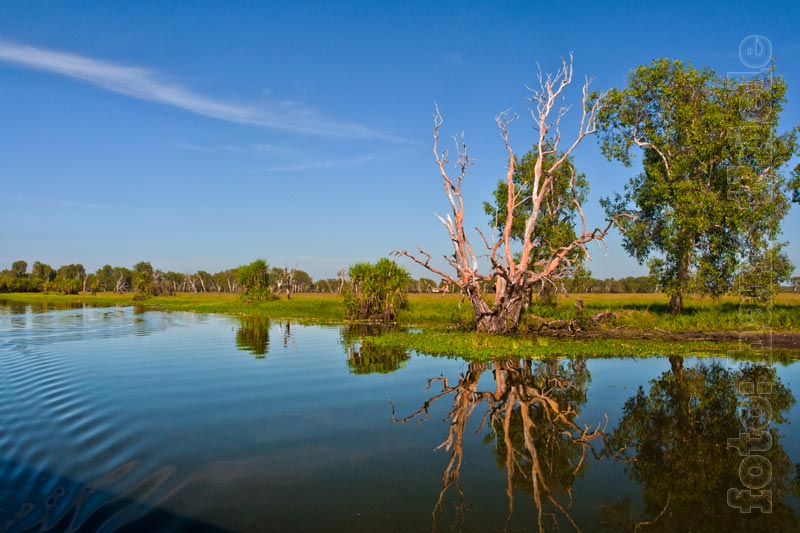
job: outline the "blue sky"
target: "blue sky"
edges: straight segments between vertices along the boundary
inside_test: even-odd
[[[591,75],[598,90],[623,85],[630,69],[662,56],[683,59],[724,72],[749,70],[739,59],[739,44],[747,35],[760,34],[770,39],[778,70],[789,81],[789,101],[781,118],[783,130],[800,123],[800,40],[795,36],[800,10],[797,3],[635,2],[613,4],[513,2],[299,2],[291,6],[284,2],[19,2],[3,0],[0,11],[0,269],[19,259],[60,265],[80,261],[91,271],[106,263],[129,266],[144,259],[167,271],[223,270],[261,257],[278,266],[297,264],[316,278],[334,276],[340,267],[420,244],[437,256],[449,252],[447,236],[434,215],[448,208],[431,152],[432,110],[437,102],[446,121],[442,131],[446,138],[464,130],[472,155],[479,160],[464,184],[470,226],[487,224],[481,205],[504,172],[503,147],[493,120],[498,111],[511,109],[522,115],[511,131],[511,144],[520,155],[529,149],[534,134],[526,117],[525,84],[534,84],[538,61],[547,72],[558,66],[559,57],[573,52],[576,79]],[[588,176],[592,192],[586,211],[590,223],[603,223],[597,199],[621,188],[636,170],[604,161],[593,138],[577,151],[576,166]],[[646,271],[626,255],[613,235],[608,250],[594,248],[590,268],[597,277],[636,275]],[[800,267],[800,210],[796,206],[783,224],[792,262]],[[576,103],[577,85],[567,99]]]

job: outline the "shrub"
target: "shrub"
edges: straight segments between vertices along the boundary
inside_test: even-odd
[[[249,264],[241,266],[237,269],[237,273],[241,290],[240,297],[244,300],[250,302],[266,301],[270,299],[271,295],[269,279],[269,267],[263,259],[259,259]]]
[[[407,287],[410,277],[407,271],[394,262],[384,258],[374,264],[368,263],[358,263],[351,266],[348,271],[349,281],[342,292],[347,316],[349,320],[378,320],[386,322],[394,321],[397,312],[407,306]]]

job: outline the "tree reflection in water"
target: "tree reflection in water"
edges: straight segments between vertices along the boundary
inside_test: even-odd
[[[701,363],[684,368],[683,358],[670,358],[671,369],[650,382],[649,392],[642,388],[626,402],[621,419],[608,440],[608,449],[620,458],[629,461],[627,468],[630,477],[643,485],[644,516],[638,517],[631,512],[629,499],[606,505],[603,511],[603,525],[610,531],[800,531],[797,515],[783,501],[788,492],[798,495],[798,465],[793,465],[779,440],[780,436],[775,425],[786,421],[786,414],[795,401],[791,391],[781,383],[774,368],[765,364],[746,364],[737,369],[729,369],[717,363]],[[728,439],[738,437],[748,416],[759,416],[758,412],[748,412],[743,409],[745,398],[738,390],[741,382],[768,384],[772,392],[767,396],[772,411],[768,426],[772,445],[769,450],[757,452],[767,458],[772,467],[772,479],[765,489],[772,491],[772,513],[753,512],[745,514],[727,504],[726,494],[729,488],[745,489],[739,477],[739,466],[743,458],[735,448],[727,446]]]
[[[353,324],[343,328],[341,333],[342,343],[345,347],[348,358],[347,362],[350,372],[354,374],[365,374],[378,373],[387,374],[404,367],[405,363],[410,357],[406,349],[398,347],[377,347],[370,341],[369,337],[382,334],[388,330],[387,326],[376,324]]]
[[[575,421],[584,402],[590,377],[584,361],[577,359],[573,361],[553,359],[534,363],[529,360],[509,360],[490,363],[470,363],[465,374],[460,375],[457,383],[451,385],[446,377],[428,379],[428,388],[434,381],[441,384],[442,390],[426,402],[418,411],[404,418],[396,418],[392,407],[394,422],[404,423],[429,419],[429,406],[441,399],[452,396],[453,406],[447,417],[450,423],[448,437],[437,449],[443,448],[451,454],[443,476],[443,485],[433,511],[433,527],[435,531],[437,515],[444,510],[446,495],[453,487],[457,495],[454,529],[459,529],[464,519],[466,500],[460,477],[463,458],[464,433],[469,419],[478,406],[486,403],[478,431],[489,425],[490,430],[485,439],[485,443],[493,443],[498,465],[506,470],[506,493],[508,500],[508,512],[505,524],[507,530],[514,511],[514,492],[521,491],[529,493],[537,511],[537,524],[540,531],[559,528],[560,517],[579,530],[570,513],[572,502],[572,484],[585,472],[587,451],[597,457],[596,443],[602,448],[606,420],[594,426],[580,425]],[[479,383],[481,376],[491,367],[494,378],[494,390],[480,390]]]
[[[241,325],[236,334],[236,344],[239,349],[251,352],[256,358],[261,359],[265,358],[269,350],[270,341],[269,332],[271,325],[270,318],[261,316],[242,316],[240,319]]]

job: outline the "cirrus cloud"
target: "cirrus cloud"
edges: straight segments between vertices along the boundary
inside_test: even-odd
[[[367,127],[354,122],[345,122],[329,119],[309,107],[293,102],[277,102],[268,106],[233,102],[200,94],[175,83],[167,81],[158,73],[142,67],[129,66],[62,51],[41,48],[0,40],[0,62],[60,75],[86,82],[106,90],[134,98],[163,104],[201,115],[229,122],[258,126],[295,133],[323,136],[391,140],[398,141],[402,139]]]

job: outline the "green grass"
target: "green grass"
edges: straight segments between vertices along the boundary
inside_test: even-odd
[[[769,312],[763,307],[729,296],[722,297],[716,300],[704,297],[691,297],[685,298],[683,315],[671,315],[668,311],[669,297],[661,294],[580,294],[560,299],[556,308],[536,308],[535,312],[547,318],[569,319],[575,317],[575,300],[583,299],[588,315],[603,311],[617,312],[617,317],[604,325],[604,329],[623,328],[632,330],[661,331],[673,333],[686,332],[735,332],[768,328],[777,331],[792,333],[800,332],[800,294],[782,293],[777,296]]]
[[[235,295],[228,294],[202,293],[193,294],[183,293],[173,296],[151,297],[141,301],[134,300],[135,293],[114,294],[110,293],[102,293],[95,295],[63,295],[32,293],[16,293],[12,294],[0,294],[0,301],[5,300],[12,303],[31,304],[41,308],[66,308],[84,305],[99,306],[129,306],[133,305],[152,310],[183,311],[237,315],[258,315],[271,318],[324,323],[344,323],[344,309],[340,299],[336,295],[324,294],[302,294],[289,300],[281,299],[257,303],[245,303]]]
[[[368,339],[374,346],[389,349],[404,348],[431,355],[458,357],[473,361],[486,361],[498,359],[529,358],[538,358],[555,356],[592,357],[702,356],[727,356],[746,359],[763,358],[763,353],[743,351],[737,342],[720,343],[707,341],[672,341],[652,339],[590,339],[576,340],[572,339],[525,336],[495,336],[475,333],[455,332],[412,333],[395,331]],[[782,351],[771,354],[782,359],[794,359],[800,356],[797,352]]]
[[[587,315],[603,311],[614,311],[617,317],[602,325],[603,329],[626,329],[635,331],[694,332],[732,332],[761,329],[766,325],[774,331],[800,334],[800,294],[784,293],[778,295],[769,313],[762,307],[743,304],[733,297],[716,299],[693,297],[686,298],[684,315],[675,316],[668,313],[668,297],[660,294],[580,294],[560,298],[557,307],[532,307],[528,317],[523,317],[522,328],[535,324],[534,314],[549,319],[572,319],[576,317],[575,303],[577,299],[584,300]],[[149,309],[203,312],[239,315],[243,314],[331,323],[345,323],[345,313],[341,298],[331,294],[297,294],[289,301],[284,298],[260,303],[245,303],[236,296],[228,294],[202,293],[149,298],[143,301],[135,301],[133,293],[120,294],[102,293],[95,295],[62,295],[34,293],[0,294],[0,300],[53,307],[83,305],[103,306],[138,305]],[[436,330],[450,330],[468,326],[471,320],[471,309],[468,302],[457,295],[411,294],[409,300],[409,308],[399,314],[399,325]]]
[[[505,337],[476,334],[465,330],[471,320],[471,309],[467,301],[456,295],[415,295],[410,295],[409,308],[399,315],[399,327],[421,329],[424,334],[396,331],[370,338],[378,347],[411,349],[426,354],[457,356],[475,360],[483,360],[501,357],[541,357],[547,355],[593,356],[627,356],[708,354],[723,355],[740,347],[734,342],[717,342],[680,339],[680,334],[721,332],[730,333],[763,331],[766,327],[778,333],[800,333],[800,294],[779,294],[769,314],[762,308],[744,305],[732,297],[717,299],[690,297],[685,300],[685,315],[675,316],[668,314],[668,297],[658,294],[584,294],[561,298],[556,307],[534,307],[530,311],[546,318],[570,320],[576,317],[575,301],[582,298],[588,315],[603,311],[614,311],[615,318],[603,324],[598,338],[582,339],[556,338],[532,334]],[[345,324],[345,313],[341,298],[330,294],[297,294],[291,300],[281,299],[252,304],[243,302],[235,294],[186,294],[135,301],[134,294],[63,295],[28,293],[24,294],[0,294],[0,299],[18,305],[29,303],[45,310],[86,305],[98,306],[137,305],[144,309],[260,316],[309,323]],[[532,316],[523,317],[522,329],[536,323]],[[666,338],[649,338],[655,334]]]

